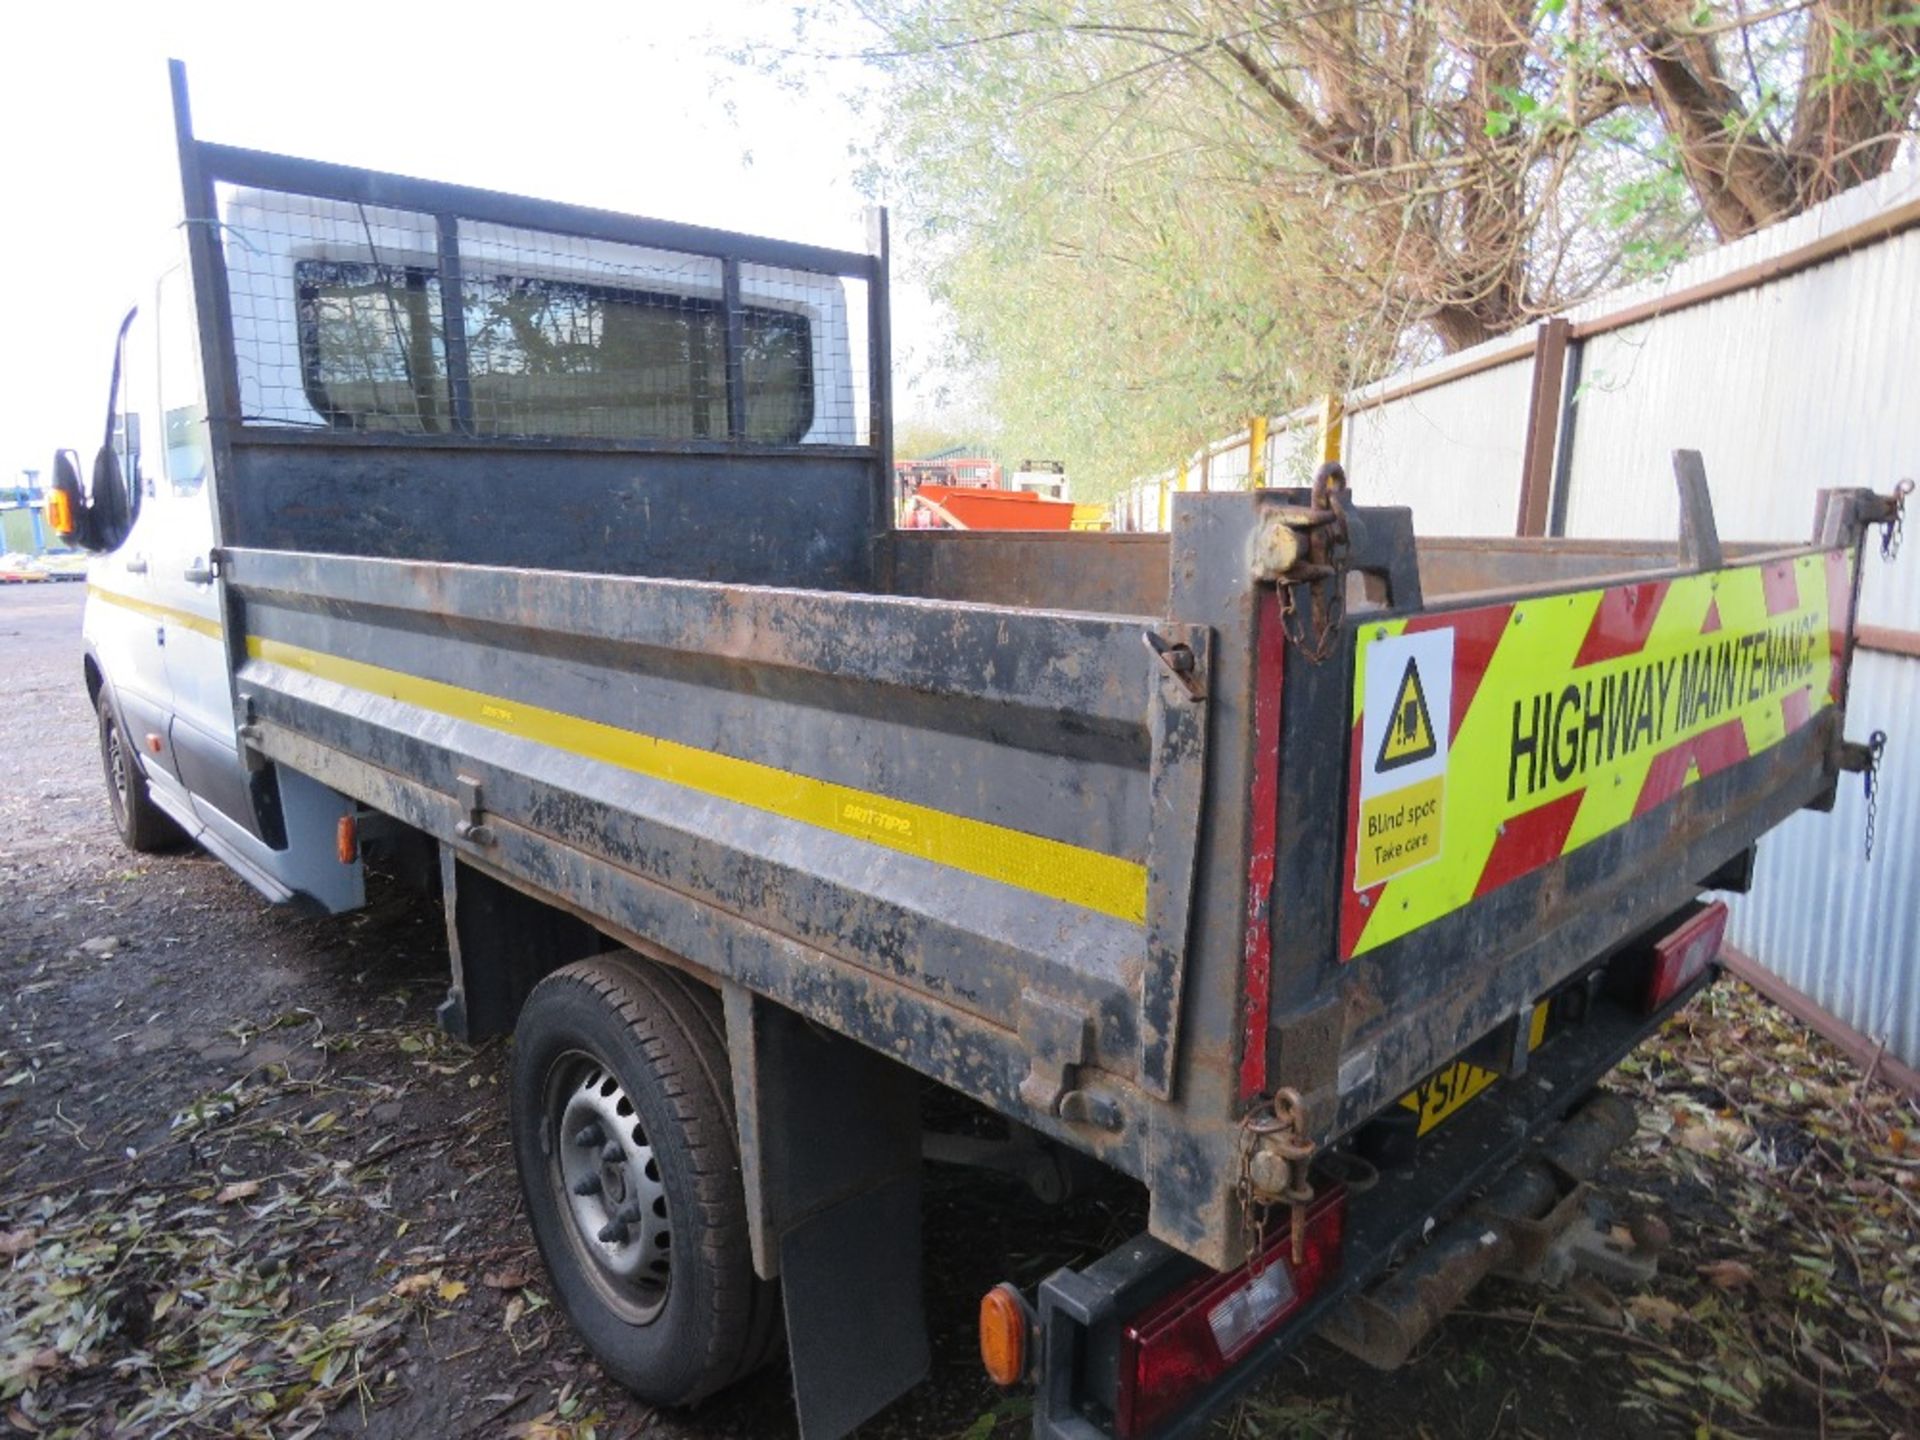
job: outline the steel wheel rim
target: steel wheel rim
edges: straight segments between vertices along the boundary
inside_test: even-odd
[[[671,1223],[667,1198],[656,1155],[631,1100],[612,1069],[590,1054],[573,1050],[560,1057],[548,1071],[544,1106],[548,1177],[569,1243],[601,1296],[623,1320],[635,1325],[652,1321],[664,1307],[671,1278]]]
[[[110,717],[105,723],[108,779],[117,807],[124,810],[127,794],[126,758],[117,725]]]

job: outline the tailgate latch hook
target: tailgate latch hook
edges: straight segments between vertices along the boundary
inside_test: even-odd
[[[481,783],[477,778],[462,774],[457,777],[458,800],[465,817],[455,825],[455,836],[481,846],[492,846],[496,841],[496,833],[486,822],[484,800]]]
[[[1148,648],[1194,700],[1206,699],[1206,688],[1193,648],[1185,643],[1171,642],[1150,629],[1142,633],[1142,640]]]

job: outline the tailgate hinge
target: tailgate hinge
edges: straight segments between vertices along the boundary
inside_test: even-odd
[[[1288,637],[1310,663],[1319,663],[1331,653],[1345,617],[1345,554],[1348,544],[1348,492],[1345,471],[1338,462],[1328,461],[1316,470],[1307,506],[1285,505],[1266,507],[1257,536],[1253,561],[1253,579],[1277,585],[1281,593],[1283,623]]]

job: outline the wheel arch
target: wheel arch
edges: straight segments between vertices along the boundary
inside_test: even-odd
[[[84,681],[91,706],[97,708],[105,683],[104,673],[90,645],[83,654],[82,664]]]

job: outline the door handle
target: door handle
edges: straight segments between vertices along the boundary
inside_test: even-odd
[[[128,573],[137,574],[144,574],[148,572],[148,561],[144,556],[136,555],[127,558],[125,562],[124,567]]]
[[[210,584],[214,578],[214,574],[204,561],[197,559],[185,568],[184,577],[189,583],[198,584]]]

